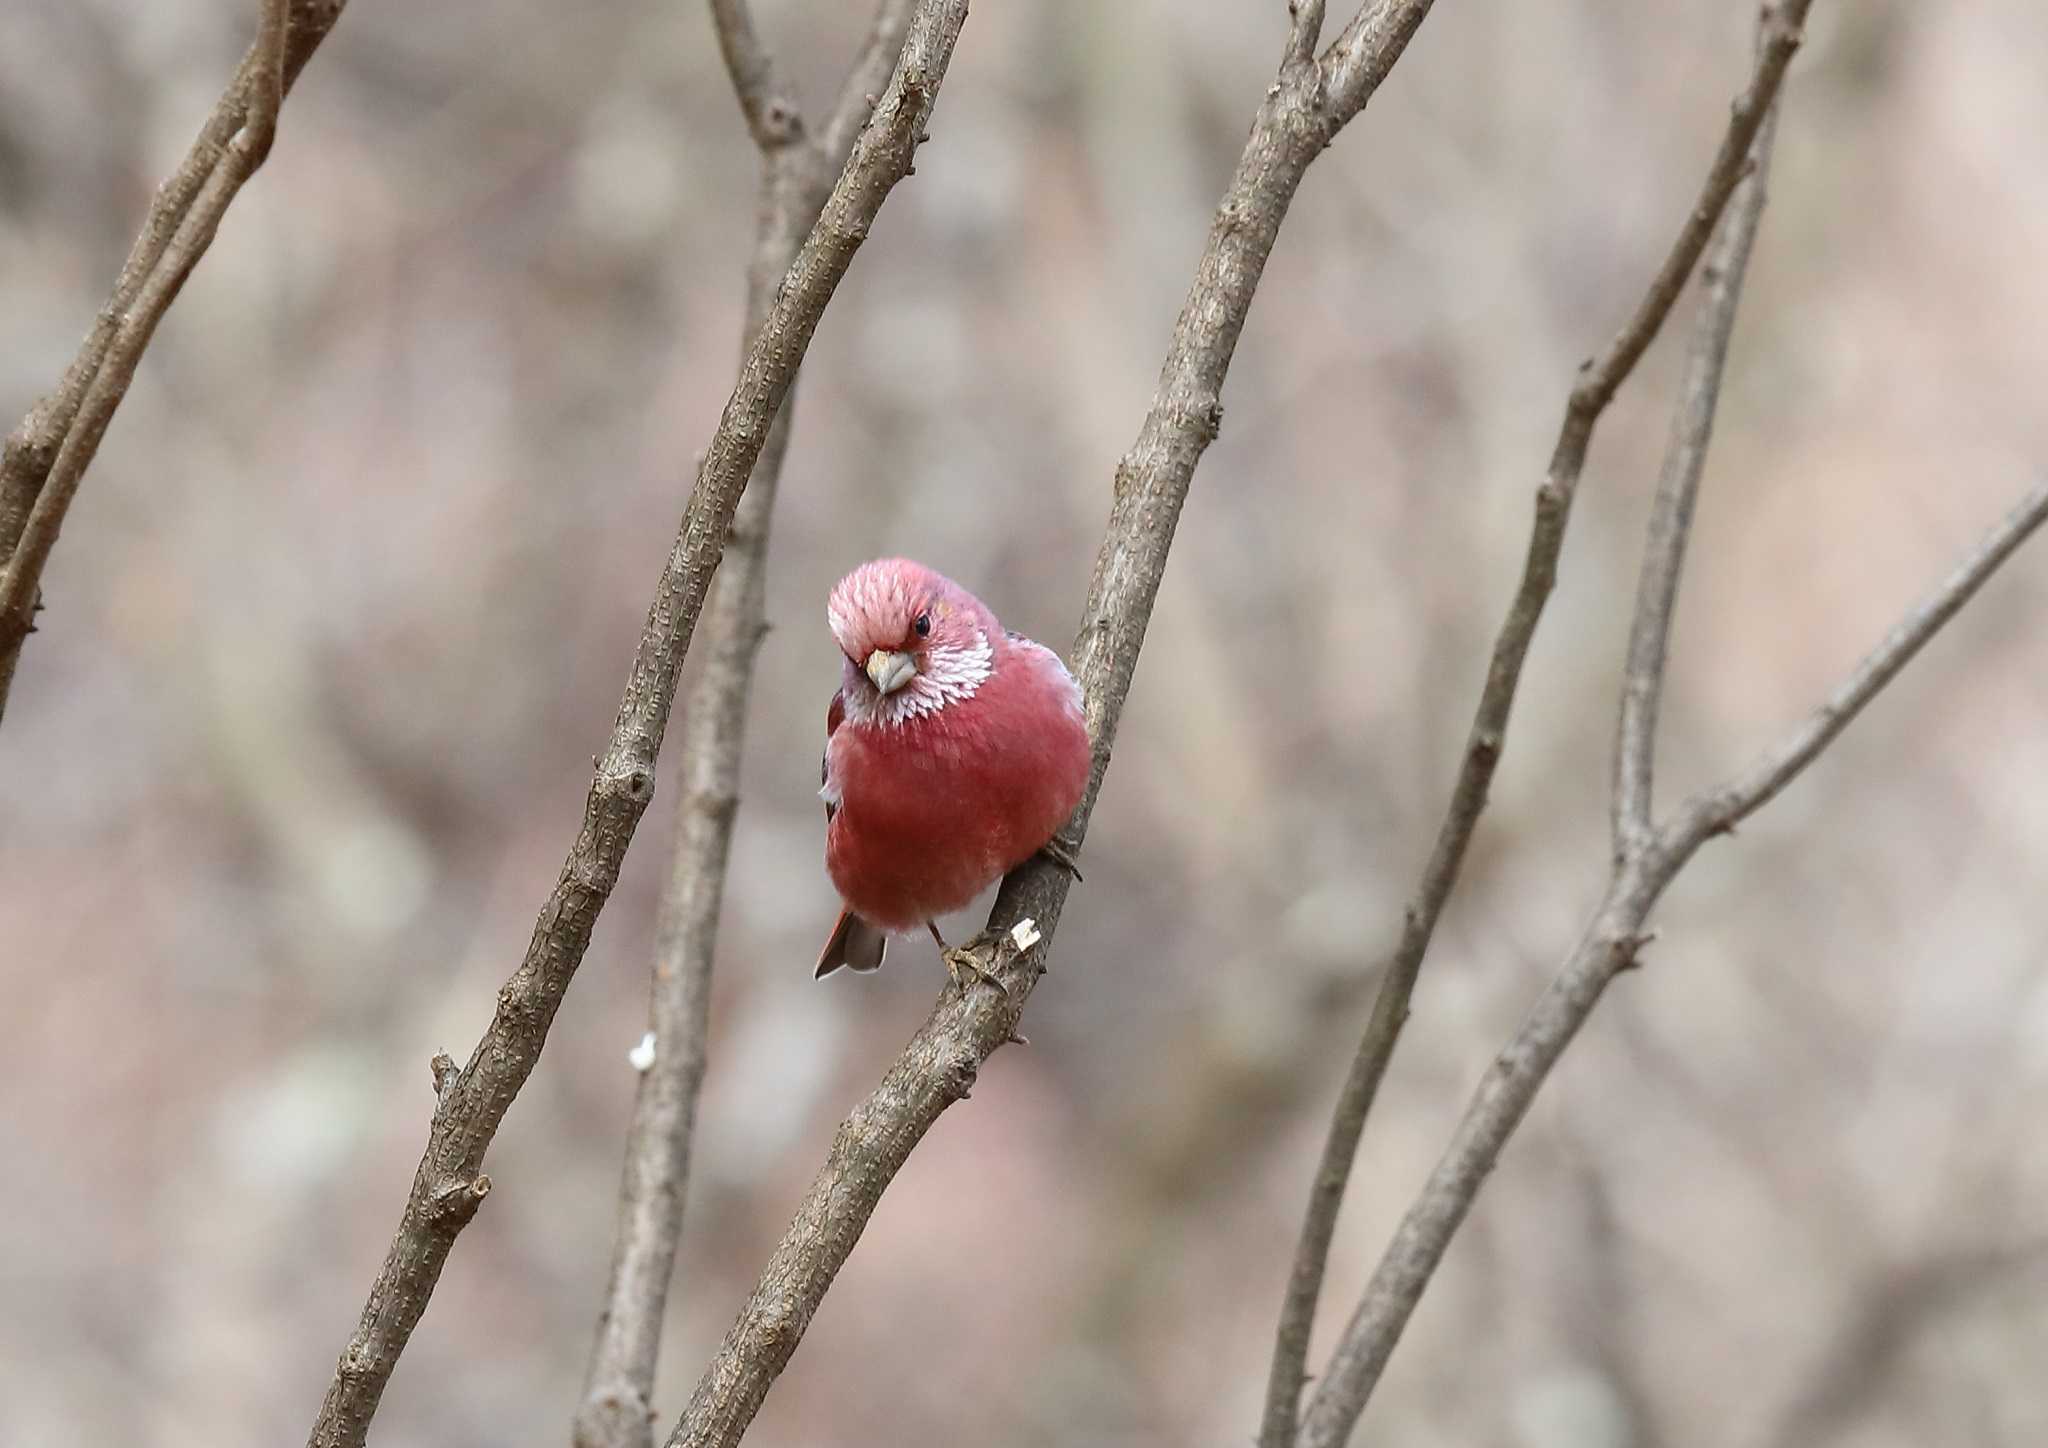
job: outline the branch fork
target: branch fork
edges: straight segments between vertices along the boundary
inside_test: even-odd
[[[1777,95],[1810,7],[1809,0],[1783,0],[1761,10],[1755,71],[1741,94],[1699,200],[1634,316],[1604,353],[1579,371],[1538,503],[1524,580],[1503,625],[1453,800],[1337,1109],[1314,1185],[1277,1338],[1260,1448],[1343,1448],[1421,1296],[1503,1148],[1549,1073],[1617,975],[1636,966],[1656,934],[1645,922],[1660,896],[1705,840],[1726,833],[1795,778],[2048,516],[2048,485],[2035,490],[1887,637],[1799,730],[1737,778],[1695,794],[1658,825],[1652,807],[1656,725],[1675,601],[1740,291],[1763,206]],[[1616,730],[1611,829],[1613,864],[1603,901],[1555,979],[1483,1077],[1440,1162],[1404,1217],[1342,1335],[1325,1373],[1297,1418],[1309,1332],[1338,1206],[1373,1095],[1395,1045],[1428,939],[1477,820],[1529,641],[1554,578],[1566,523],[1594,423],[1664,321],[1719,221],[1722,226],[1702,269],[1703,297],[1644,552]]]
[[[301,6],[296,14],[290,0],[261,0],[256,39],[179,168],[161,186],[106,304],[54,392],[37,403],[0,451],[0,716],[4,713],[23,643],[35,630],[42,578],[75,495],[163,317],[211,243],[230,203],[270,153],[282,100],[300,70],[338,19],[346,0]]]

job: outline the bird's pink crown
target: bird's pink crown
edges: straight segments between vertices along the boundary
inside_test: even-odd
[[[844,655],[859,663],[875,649],[908,649],[920,643],[913,626],[920,615],[970,613],[980,611],[971,596],[936,571],[909,559],[889,558],[865,563],[845,576],[833,589],[828,600],[827,621]]]

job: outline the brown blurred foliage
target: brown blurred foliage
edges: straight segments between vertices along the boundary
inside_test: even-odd
[[[302,1435],[379,1256],[426,1127],[429,1054],[473,1042],[555,873],[699,447],[730,384],[755,165],[699,5],[353,5],[285,108],[276,149],[164,326],[70,517],[0,750],[0,1442],[240,1446]],[[903,1174],[754,1431],[761,1444],[1161,1445],[1249,1438],[1309,1167],[1373,974],[1437,819],[1571,369],[1617,324],[1689,200],[1746,57],[1747,10],[1666,0],[1441,6],[1377,101],[1310,177],[1266,278],[1186,520],[1028,1049],[1004,1052]],[[1662,938],[1601,1013],[1508,1155],[1405,1342],[1368,1421],[1405,1444],[2022,1444],[2048,1440],[2039,1344],[2048,1333],[2048,993],[2039,880],[2048,868],[2048,581],[2024,556],[1783,801],[1689,870],[1661,912]],[[827,317],[804,378],[771,561],[771,598],[724,929],[706,1116],[663,1372],[665,1408],[686,1392],[848,1105],[917,1020],[941,975],[913,949],[878,979],[813,985],[807,966],[831,919],[815,768],[835,664],[821,599],[851,563],[899,551],[943,567],[1037,637],[1070,633],[1117,453],[1131,440],[1211,207],[1280,43],[1285,7],[1063,0],[975,11],[925,149]],[[2048,195],[2033,139],[2048,132],[2048,12],[2023,0],[1945,6],[1825,5],[1795,72],[1677,631],[1663,773],[1668,798],[1776,739],[2048,457]],[[1487,1059],[1568,943],[1602,876],[1608,742],[1634,563],[1676,369],[1668,340],[1607,417],[1487,822],[1422,983],[1341,1231],[1325,1311],[1334,1326]],[[565,1441],[604,1271],[668,809],[657,804],[547,1054],[491,1157],[496,1191],[461,1244],[378,1419],[382,1445]],[[254,8],[175,0],[14,0],[0,11],[0,412],[10,424],[62,370],[148,204],[246,45]],[[862,6],[762,3],[761,23],[806,86],[828,87],[866,22]]]

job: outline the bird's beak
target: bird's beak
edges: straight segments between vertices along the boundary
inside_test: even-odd
[[[917,673],[915,660],[910,654],[877,649],[870,654],[865,665],[865,672],[878,690],[886,696],[911,680]]]

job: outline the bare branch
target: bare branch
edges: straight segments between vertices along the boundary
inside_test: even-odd
[[[1705,298],[1697,316],[1680,395],[1654,501],[1624,673],[1614,766],[1612,810],[1613,851],[1642,849],[1650,837],[1656,730],[1675,604],[1699,483],[1709,446],[1742,284],[1765,202],[1768,165],[1776,112],[1774,107],[1759,130],[1751,155],[1751,170],[1735,194],[1727,224],[1722,227],[1704,265]]]
[[[492,1022],[438,1111],[396,1234],[354,1334],[345,1348],[310,1439],[315,1448],[361,1445],[384,1387],[425,1307],[455,1239],[481,1199],[482,1159],[503,1117],[537,1062],[548,1028],[588,947],[591,929],[618,876],[624,853],[653,793],[655,757],[666,726],[680,670],[740,499],[826,306],[893,185],[908,173],[965,16],[967,0],[921,0],[904,60],[872,126],[866,129],[754,338],[705,458],[651,606],[610,740],[596,766],[581,825],[520,966],[502,988]]]
[[[1242,328],[1284,216],[1309,166],[1343,123],[1327,105],[1317,66],[1294,64],[1291,47],[1253,122],[1252,132],[1218,210],[1172,337],[1154,400],[1135,443],[1116,470],[1111,512],[1071,661],[1085,697],[1094,754],[1089,787],[1065,835],[1081,840],[1098,796],[1182,506],[1200,458],[1221,425],[1220,392]],[[741,1440],[897,1171],[946,1107],[966,1096],[982,1063],[1014,1037],[1024,1007],[1041,973],[1071,882],[1059,867],[1033,861],[1006,878],[985,931],[968,947],[1002,990],[947,991],[873,1093],[841,1124],[827,1159],[744,1307],[700,1380],[668,1448],[730,1448]],[[1385,75],[1415,29],[1411,24],[1388,32],[1388,52],[1373,57],[1367,73]],[[1028,920],[1039,933],[1039,942],[1021,949],[1011,931]]]
[[[1305,1410],[1298,1443],[1303,1448],[1342,1448],[1422,1294],[1504,1145],[1525,1114],[1540,1085],[1591,1010],[1608,981],[1632,961],[1640,940],[1635,930],[1656,892],[1633,862],[1616,881],[1593,924],[1523,1026],[1485,1074],[1444,1155],[1400,1225]]]
[[[1325,18],[1326,0],[1289,0],[1290,28],[1286,58],[1289,63],[1297,65],[1307,64],[1315,58],[1315,47],[1319,44]]]
[[[1669,883],[1720,821],[1734,804],[1759,805],[1815,755],[2048,514],[2048,487],[2034,492],[1936,592],[1895,629],[1786,750],[1735,784],[1703,795],[1661,832],[1652,846],[1618,860],[1605,898],[1580,942],[1531,1014],[1485,1074],[1444,1155],[1408,1211],[1359,1304],[1306,1411],[1298,1443],[1304,1448],[1342,1448],[1432,1275],[1503,1148],[1550,1072],[1615,976],[1634,963],[1649,913]]]
[[[1940,588],[1893,632],[1790,743],[1737,782],[1695,797],[1667,827],[1618,850],[1604,899],[1577,945],[1528,1018],[1483,1077],[1444,1155],[1409,1210],[1376,1270],[1304,1414],[1297,1448],[1341,1448],[1351,1433],[1418,1301],[1501,1152],[1543,1083],[1614,977],[1636,961],[1650,910],[1702,841],[1766,801],[1822,749],[2048,514],[2048,486],[2029,497]],[[1665,467],[1665,488],[1674,492],[1671,520],[1653,531],[1645,551],[1639,613],[1669,614],[1664,574],[1675,579],[1691,511],[1674,506],[1690,463],[1675,460]],[[1739,290],[1748,241],[1733,234],[1753,228],[1764,197],[1760,177],[1734,216],[1717,259],[1731,263],[1704,299],[1703,335],[1725,328]],[[1718,367],[1690,374],[1685,403],[1689,416],[1699,406],[1695,386],[1712,386]],[[1702,445],[1705,435],[1682,422],[1674,432],[1674,451]],[[1780,19],[1767,8],[1762,19],[1767,38]],[[1636,633],[1659,626],[1638,616]]]
[[[642,1075],[626,1144],[617,1241],[604,1307],[574,1428],[576,1448],[644,1448],[650,1444],[654,1378],[664,1316],[682,1226],[699,1093],[706,1068],[712,967],[738,793],[748,698],[765,623],[766,557],[774,501],[794,410],[793,392],[777,415],[740,504],[708,608],[709,663],[694,685],[684,714],[692,722],[681,761],[677,840],[659,909],[649,1012],[656,1057]],[[767,317],[776,289],[817,216],[843,154],[814,147],[761,143],[763,169],[754,252],[748,267],[744,337],[751,338]],[[909,22],[910,6],[888,0],[890,54],[877,89],[893,69]],[[744,97],[750,78],[734,56],[759,47],[750,37],[724,46],[735,89]],[[713,2],[722,36],[735,15],[744,24],[745,6]]]
[[[1339,125],[1348,122],[1374,94],[1431,8],[1430,0],[1377,0],[1363,7],[1323,55],[1322,63],[1329,105]]]
[[[1635,313],[1598,362],[1588,367],[1573,396],[1574,410],[1593,416],[1602,408],[1654,338],[1706,246],[1726,201],[1748,170],[1750,152],[1801,40],[1811,0],[1768,0],[1761,10],[1757,60],[1747,88],[1733,101],[1730,120],[1700,198],[1686,220],[1678,240]]]
[[[231,201],[269,154],[284,93],[339,16],[345,0],[290,5],[289,0],[262,0],[257,37],[182,164],[159,190],[110,298],[55,391],[34,408],[0,453],[0,638],[0,716],[4,713],[21,647],[34,628],[41,578],[76,492],[163,316],[209,246]]]
[[[1826,748],[1912,658],[1945,625],[2024,541],[2048,518],[2048,482],[2030,492],[1920,604],[1902,619],[1797,731],[1736,778],[1690,798],[1663,829],[1658,848],[1683,858],[1709,838],[1725,833],[1779,793]]]
[[[801,111],[767,49],[756,35],[748,0],[708,0],[720,48],[738,100],[756,146],[765,152],[801,140],[805,131]]]
[[[1807,7],[1798,3],[1795,15],[1766,17],[1758,60],[1692,212],[1626,327],[1585,370],[1571,394],[1544,482],[1536,491],[1534,522],[1520,582],[1498,633],[1450,802],[1415,894],[1405,912],[1402,935],[1381,979],[1367,1026],[1338,1099],[1310,1194],[1276,1334],[1260,1437],[1261,1448],[1288,1448],[1294,1441],[1313,1321],[1327,1268],[1328,1253],[1362,1132],[1408,1015],[1409,1002],[1439,918],[1457,879],[1501,756],[1511,711],[1531,643],[1556,580],[1557,567],[1594,426],[1672,309],[1711,230],[1745,171],[1744,157],[1775,97]],[[1354,21],[1325,60],[1333,75],[1345,75],[1347,47],[1397,7],[1385,6]]]
[[[253,47],[254,64],[251,74],[247,127],[250,137],[249,148],[252,158],[248,167],[252,173],[267,157],[272,145],[284,95],[285,79],[285,43],[289,22],[289,0],[262,0],[258,34]]]
[[[822,132],[821,147],[828,157],[844,156],[873,110],[876,98],[887,86],[898,57],[912,8],[910,0],[879,0],[870,30],[853,62],[831,114]]]

